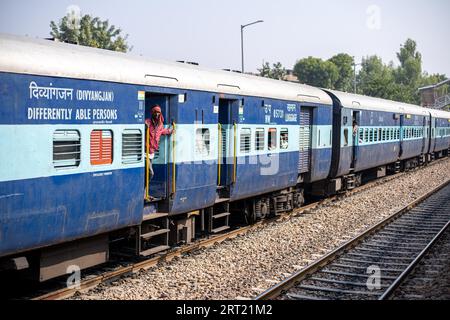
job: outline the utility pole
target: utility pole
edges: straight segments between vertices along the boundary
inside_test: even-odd
[[[355,56],[353,56],[353,60],[354,74],[354,92],[356,95],[357,91],[357,87],[356,72],[356,66],[361,65],[361,63],[355,63]]]
[[[241,72],[244,73],[244,47],[243,32],[244,28],[251,25],[264,22],[263,20],[259,20],[245,25],[241,25]]]

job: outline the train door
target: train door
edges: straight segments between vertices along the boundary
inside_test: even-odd
[[[169,136],[161,136],[159,144],[159,149],[154,153],[154,157],[150,164],[149,153],[149,144],[150,136],[147,125],[146,127],[145,140],[145,191],[145,199],[163,199],[167,197],[168,183],[168,169],[167,160],[168,162],[170,140]],[[145,119],[152,119],[152,108],[156,105],[160,105],[162,114],[164,118],[164,125],[168,125],[171,121],[170,116],[170,110],[171,96],[163,94],[147,92],[145,96]],[[153,177],[151,177],[151,169],[153,169]]]
[[[427,131],[428,123],[429,121],[427,116],[426,115],[423,119],[423,125],[422,129],[423,131],[422,138],[423,136],[422,150],[422,154],[426,154],[428,151],[429,145],[429,141],[427,135]]]
[[[432,153],[435,151],[436,137],[436,118],[432,117],[431,116],[430,134],[430,153]]]
[[[217,184],[219,188],[223,188],[229,185],[233,182],[233,153],[234,129],[235,125],[232,116],[233,105],[237,104],[238,100],[220,98],[219,101],[219,109],[218,122],[220,132],[218,144],[219,148],[218,153],[218,175]]]
[[[401,160],[401,158],[403,154],[403,140],[404,134],[403,136],[404,126],[404,114],[400,115],[400,133],[399,140],[400,146],[399,157]]]
[[[351,168],[355,168],[355,166],[357,159],[357,154],[359,142],[359,134],[360,116],[360,112],[358,111],[352,111],[352,118],[351,116],[352,122],[350,128],[351,128],[350,139],[352,147],[351,164]]]
[[[310,168],[311,146],[312,122],[312,109],[310,108],[301,107],[300,116],[299,141],[299,165],[298,169],[299,173],[304,173],[308,172]]]

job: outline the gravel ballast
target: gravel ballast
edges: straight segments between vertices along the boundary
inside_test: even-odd
[[[344,242],[446,181],[450,179],[450,160],[445,160],[405,174],[394,179],[321,206],[301,215],[293,216],[285,221],[270,223],[243,235],[205,249],[200,250],[161,264],[148,270],[121,279],[109,284],[103,284],[85,293],[79,293],[71,299],[239,299],[252,298],[306,265],[310,262],[331,251]]]

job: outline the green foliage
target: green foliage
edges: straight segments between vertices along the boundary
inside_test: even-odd
[[[420,95],[417,88],[441,82],[446,79],[446,75],[438,74],[430,75],[422,72],[422,56],[417,50],[417,45],[415,41],[411,39],[407,39],[405,43],[401,46],[397,56],[399,63],[399,67],[394,67],[393,63],[385,64],[379,56],[370,56],[363,59],[359,73],[357,76],[357,93],[375,97],[383,98],[415,104],[420,104]],[[344,91],[353,91],[354,72],[353,70],[354,62],[352,57],[344,52],[333,57],[326,61],[318,58],[310,57],[299,60],[294,67],[294,73],[299,79],[299,81],[310,85]],[[448,86],[444,86],[441,90],[446,93],[448,90]]]
[[[298,78],[300,82],[308,84],[314,86],[325,88],[334,88],[335,84],[339,78],[339,70],[337,66],[333,63],[329,61],[324,61],[319,58],[310,57],[303,59],[299,60],[294,67],[293,73]]]
[[[328,61],[332,63],[337,67],[338,71],[338,78],[333,86],[334,89],[348,92],[353,90],[354,75],[354,71],[353,67],[354,63],[354,58],[346,53],[341,53],[334,56],[330,59]]]
[[[270,65],[267,61],[266,63],[264,63],[261,69],[258,69],[260,76],[275,79],[282,80],[287,74],[287,72],[280,62],[274,63],[271,68]]]
[[[67,15],[60,20],[58,24],[53,21],[50,22],[51,31],[50,33],[52,37],[61,41],[80,45],[106,49],[115,51],[126,52],[131,50],[127,42],[128,35],[123,36],[121,35],[122,31],[121,29],[109,24],[108,20],[103,21],[97,17],[93,18],[89,15],[84,15],[79,21],[74,17]]]
[[[299,81],[310,85],[344,91],[351,91],[353,80],[353,59],[350,55],[343,53],[331,57],[332,58],[324,62],[322,59],[311,57],[299,60],[294,67],[294,75],[298,76]]]
[[[356,80],[359,84],[358,89],[358,93],[370,96],[389,99],[393,93],[399,89],[394,87],[395,82],[393,74],[393,69],[392,65],[385,65],[382,60],[382,59],[376,56],[372,56],[362,59],[361,69]]]

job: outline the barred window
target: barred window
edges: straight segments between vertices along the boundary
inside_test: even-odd
[[[265,141],[264,129],[262,128],[257,128],[255,132],[255,150],[258,151],[264,150],[264,145]]]
[[[53,166],[56,168],[65,168],[67,169],[77,167],[80,165],[81,157],[81,142],[80,135],[79,131],[75,130],[56,130],[53,135]]]
[[[141,130],[137,129],[128,129],[123,131],[122,136],[122,163],[127,164],[140,162],[142,159],[142,134]]]
[[[359,141],[361,144],[364,140],[364,130],[365,129],[361,128],[359,130]]]
[[[245,129],[241,129],[240,138],[240,152],[243,153],[249,153],[251,149],[251,129],[247,128],[243,128]]]
[[[289,143],[289,136],[288,129],[286,128],[282,128],[280,132],[280,148],[283,149],[288,149]]]
[[[90,138],[90,159],[91,165],[103,165],[112,164],[113,160],[113,134],[111,130],[92,130]]]
[[[275,128],[269,128],[268,135],[268,147],[269,151],[274,150],[277,148],[277,129]],[[319,146],[320,144],[320,129],[318,134],[319,138]]]
[[[205,156],[209,156],[210,154],[210,133],[209,129],[205,128],[201,128],[196,130],[196,153],[199,155]]]

